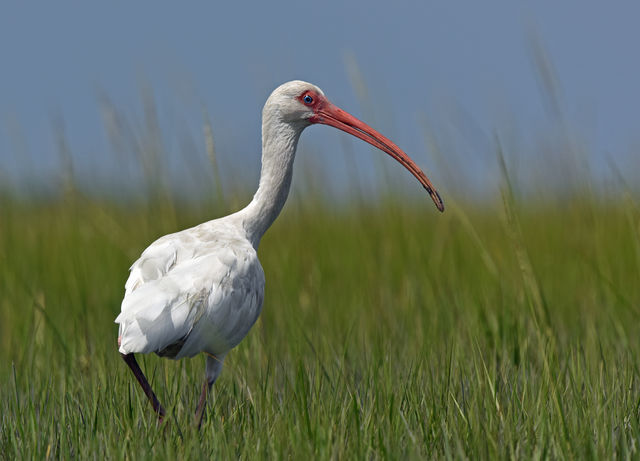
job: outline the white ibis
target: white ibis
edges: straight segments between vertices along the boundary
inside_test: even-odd
[[[302,81],[291,81],[276,88],[265,103],[262,118],[262,165],[259,187],[252,200],[245,208],[231,215],[203,223],[195,227],[162,237],[151,244],[131,267],[120,314],[115,321],[119,326],[119,352],[134,374],[161,421],[165,412],[138,365],[134,354],[154,352],[160,356],[175,359],[194,356],[202,352],[206,354],[206,376],[196,411],[196,424],[200,426],[208,392],[220,373],[226,354],[240,343],[256,321],[262,309],[265,278],[257,253],[261,238],[279,214],[287,198],[291,183],[293,162],[299,137],[305,127],[314,124],[329,125],[362,139],[393,157],[412,173],[427,191],[440,211],[444,210],[443,202],[430,181],[417,165],[391,141],[364,123],[332,104],[318,87]]]

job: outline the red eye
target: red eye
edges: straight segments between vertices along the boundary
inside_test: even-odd
[[[313,103],[313,97],[312,97],[308,94],[303,97],[304,104],[309,105]]]

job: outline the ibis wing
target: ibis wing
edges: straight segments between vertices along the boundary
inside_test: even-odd
[[[175,353],[175,358],[195,354],[203,350],[220,352],[228,350],[239,342],[238,335],[245,336],[261,310],[264,277],[255,252],[251,246],[238,248],[227,246],[219,246],[213,251],[193,258],[175,262],[162,274],[162,268],[170,258],[152,267],[159,272],[147,271],[144,264],[140,264],[147,252],[135,263],[130,280],[136,271],[136,279],[127,289],[122,305],[121,313],[115,321],[120,324],[121,353],[140,352],[159,352],[177,344],[185,346]]]
[[[198,311],[198,303],[192,303],[187,294],[180,294],[174,295],[167,291],[158,289],[152,290],[153,285],[169,285],[165,279],[158,283],[148,283],[123,300],[123,311],[116,319],[116,323],[119,323],[120,352],[124,354],[135,352],[147,353],[160,351],[180,341],[187,336],[193,325]]]
[[[130,268],[130,274],[125,286],[126,293],[129,294],[147,282],[159,279],[169,272],[177,262],[178,254],[178,247],[174,239],[163,237],[152,244],[144,251],[138,260],[136,260]]]

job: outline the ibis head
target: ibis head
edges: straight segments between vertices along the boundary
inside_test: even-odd
[[[303,81],[290,81],[275,89],[265,104],[264,117],[271,117],[275,116],[284,122],[294,126],[301,130],[312,124],[322,124],[334,127],[361,139],[388,154],[405,167],[421,184],[431,197],[439,211],[444,211],[444,203],[434,186],[425,174],[408,155],[393,142],[371,127],[329,101],[321,89],[314,85]]]

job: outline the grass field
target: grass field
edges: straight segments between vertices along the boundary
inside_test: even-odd
[[[640,440],[640,212],[630,199],[602,203],[592,198],[541,203],[515,202],[508,192],[492,206],[461,206],[449,200],[446,214],[437,214],[429,201],[407,204],[388,199],[366,207],[342,207],[338,212],[322,201],[293,201],[263,240],[259,253],[268,279],[263,315],[245,340],[228,356],[200,433],[191,425],[204,368],[204,357],[174,362],[149,355],[139,359],[170,416],[159,428],[150,407],[116,350],[116,317],[129,265],[152,240],[163,234],[199,223],[216,215],[211,206],[177,206],[168,201],[122,207],[73,194],[48,204],[5,197],[0,205],[0,457],[7,459],[156,458],[160,459],[227,458],[319,459],[506,458],[637,458]]]

